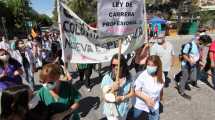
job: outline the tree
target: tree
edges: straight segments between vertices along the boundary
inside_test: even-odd
[[[41,16],[40,14],[37,20],[37,23],[41,26],[51,26],[53,23],[51,18],[45,14],[42,14]]]
[[[72,1],[68,1],[64,3],[72,10],[81,18],[85,21],[85,22],[90,23],[96,22],[97,6],[97,0],[70,0]],[[57,0],[55,0],[55,7],[53,13],[53,18],[51,18],[55,21],[53,22],[57,22]]]
[[[58,22],[58,18],[57,5],[57,0],[55,0],[55,2],[54,9],[52,13],[53,15],[52,19],[56,24]]]
[[[68,6],[81,18],[88,23],[91,23],[96,21],[97,7],[97,1],[95,0],[73,0],[68,2]]]
[[[27,23],[30,21],[37,23],[41,23],[46,25],[50,25],[52,24],[52,20],[47,16],[38,14],[31,6],[30,0],[0,0],[0,17],[4,17],[4,18],[6,21],[6,26],[8,30],[10,37],[11,37],[17,34],[23,34],[21,35],[28,33],[29,29],[30,29]],[[2,24],[0,24],[0,32],[2,32],[1,27]]]

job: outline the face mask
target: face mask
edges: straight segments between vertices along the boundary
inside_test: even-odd
[[[0,56],[0,60],[5,61],[3,62],[7,62],[9,60],[9,56],[7,55],[2,55],[4,56]]]
[[[164,43],[164,40],[163,39],[159,39],[156,41],[160,44]]]
[[[8,41],[6,39],[6,38],[3,37],[2,40],[4,42]]]
[[[56,82],[50,82],[52,83],[48,83],[44,84],[45,87],[50,90],[53,90],[56,86],[57,85]]]
[[[155,74],[157,70],[157,66],[147,66],[147,68],[146,68],[148,73],[151,75],[154,75]]]

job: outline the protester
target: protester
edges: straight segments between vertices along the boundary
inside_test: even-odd
[[[22,84],[22,80],[21,76],[23,73],[22,66],[18,61],[14,59],[10,56],[9,52],[3,49],[0,49],[0,91],[5,89],[11,86],[13,86],[17,84]]]
[[[171,69],[172,65],[173,66],[174,61],[173,57],[174,59],[174,51],[173,47],[171,43],[165,39],[165,35],[164,34],[158,38],[156,39],[158,40],[157,43],[154,44],[150,49],[150,55],[158,55],[160,58],[162,62],[162,69],[164,73],[165,77],[165,85],[163,86],[167,87],[170,85],[168,84],[172,81],[168,78],[168,74]]]
[[[37,92],[37,94],[40,98],[41,101],[48,107],[49,107],[49,114],[52,115],[51,119],[54,120],[63,120],[67,118],[74,120],[78,120],[80,119],[77,113],[77,109],[79,106],[80,97],[80,93],[68,82],[58,80],[60,79],[61,72],[61,68],[59,65],[55,64],[48,64],[44,66],[43,67],[40,74],[40,78],[43,83],[43,87]]]
[[[54,64],[64,65],[64,63],[62,59],[62,50],[59,42],[57,41],[53,42],[52,41],[51,48],[51,52],[49,52],[48,56],[47,54],[47,59],[44,59],[43,61],[43,65],[50,63],[56,63]]]
[[[203,68],[207,67],[207,66],[208,62],[207,64],[208,60],[207,62],[208,57],[209,53],[208,55],[209,51],[209,48],[212,42],[212,38],[208,35],[203,35],[199,37],[199,41],[200,41],[199,45],[200,53],[200,57],[199,64],[201,68]],[[205,68],[207,69],[209,68]]]
[[[119,81],[116,81],[117,71],[117,67],[119,63],[118,56],[117,54],[113,56],[111,62],[111,66],[110,66],[112,70],[104,76],[102,80],[101,87],[103,92],[103,96],[105,100],[103,108],[103,113],[107,118],[109,120],[126,120],[127,112],[128,112],[129,100],[133,95],[133,90],[131,86],[132,81],[126,61],[123,55],[120,56],[120,66]],[[111,97],[107,97],[111,95],[111,96],[115,96],[113,101],[112,99],[111,101]]]
[[[28,41],[28,44],[27,42],[29,49],[30,47],[33,54],[34,59],[35,57],[36,64],[35,62],[36,70],[43,68],[42,67],[43,64],[42,61],[43,63],[42,58],[42,45],[39,43],[41,42],[39,42],[35,39],[32,40],[34,41]]]
[[[152,24],[149,24],[148,29],[148,37],[152,38],[153,37],[153,33]]]
[[[38,97],[34,95],[32,90],[31,90],[29,86],[25,85],[17,85],[6,89],[5,90],[0,92],[0,120],[48,120],[48,114],[46,114],[48,110],[44,105],[40,102]]]
[[[10,45],[10,48],[13,50],[17,49],[15,48],[15,46],[16,48],[15,43],[18,39],[18,37],[16,36],[14,36],[12,41]]]
[[[189,98],[191,97],[186,94],[185,93],[185,86],[188,85],[189,80],[190,78],[190,83],[192,83],[192,85],[198,87],[197,84],[197,62],[198,62],[200,58],[200,54],[198,46],[199,44],[199,36],[195,36],[195,37],[192,41],[187,43],[182,50],[182,54],[181,69],[182,76],[181,77],[178,88],[179,92],[180,95],[186,98],[191,99]]]
[[[154,37],[158,37],[158,35],[159,29],[157,23],[154,27]]]
[[[32,89],[33,89],[35,84],[34,79],[34,72],[36,68],[36,61],[31,50],[26,46],[23,40],[18,40],[15,42],[15,46],[17,55],[16,59],[22,64],[24,71],[25,75],[24,73],[24,80],[26,80],[28,82]]]
[[[203,82],[207,82],[208,76],[207,78],[208,74],[207,73],[210,68],[211,68],[210,65],[211,67],[210,63],[209,50],[210,44],[211,46],[212,38],[208,35],[201,35],[199,39],[200,43],[199,42],[200,55],[200,59],[198,63],[198,70],[197,77],[198,79],[196,80],[202,80]]]
[[[162,72],[162,64],[160,59],[159,56],[158,56],[152,55],[154,56],[150,56],[147,60],[147,65],[146,70],[141,73],[135,81],[134,85],[135,91],[135,96],[136,94],[134,101],[133,106],[129,111],[128,115],[127,120],[159,120],[160,117],[159,112],[159,104],[160,100],[162,100],[164,81],[165,83],[165,78]]]
[[[29,110],[28,104],[31,98],[32,94],[32,92],[28,86],[24,85],[19,85],[9,88],[5,89],[5,90],[0,92],[0,105],[1,109],[0,114],[1,114],[0,119],[3,120],[27,120],[26,115],[27,117],[27,113]]]
[[[134,65],[136,72],[137,73],[144,70],[146,67],[146,61],[149,55],[149,45],[145,43],[141,48],[137,49],[135,54],[134,61],[132,61]]]
[[[210,46],[209,51],[210,65],[211,65],[210,68],[211,66],[212,78],[213,87],[215,90],[215,42],[214,40]]]
[[[42,44],[42,48],[46,50],[51,50],[51,42],[49,38],[48,33],[45,33],[44,37],[43,35]]]
[[[80,78],[78,79],[82,82],[80,83],[84,83],[88,91],[91,91],[91,82],[90,77],[92,73],[92,66],[93,68],[92,64],[77,64],[79,75]],[[84,77],[85,75],[85,79],[84,81]]]

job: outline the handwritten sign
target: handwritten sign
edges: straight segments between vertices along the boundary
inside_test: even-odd
[[[96,29],[91,27],[87,24],[81,19],[72,11],[68,8],[65,4],[61,3],[60,12],[62,31],[63,40],[64,58],[69,59],[71,63],[94,63],[109,62],[114,54],[118,53],[118,43],[116,39],[116,38],[111,37],[102,39],[101,40]],[[144,42],[143,35],[144,37],[143,25],[140,25],[135,31],[135,32],[130,35],[125,37],[125,39],[122,44],[122,53],[127,54],[140,47]],[[107,41],[105,42],[99,42],[101,41]]]
[[[98,3],[98,11],[97,15],[98,19],[98,26],[100,37],[107,37],[112,36],[110,37],[117,36],[123,36],[128,35],[135,32],[135,31],[139,26],[143,24],[143,0],[99,0]]]

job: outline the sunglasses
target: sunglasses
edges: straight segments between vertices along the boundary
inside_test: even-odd
[[[118,67],[118,64],[112,64],[111,67],[113,68]],[[120,68],[122,68],[122,65],[120,65]]]

